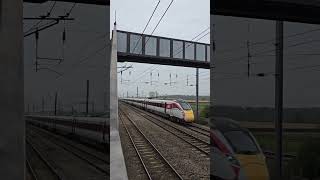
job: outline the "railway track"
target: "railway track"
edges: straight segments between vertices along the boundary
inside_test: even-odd
[[[88,148],[80,148],[78,143],[78,145],[77,145],[71,141],[67,141],[63,138],[59,136],[41,129],[33,127],[32,129],[35,134],[42,137],[46,138],[46,140],[50,140],[52,143],[61,148],[85,162],[89,165],[107,176],[109,176],[110,175],[108,170],[109,168],[109,163],[106,158],[107,156],[101,155],[102,154],[91,150],[91,153]],[[101,156],[97,155],[97,154],[101,154],[99,155]]]
[[[196,132],[205,136],[210,137],[210,130],[202,127],[198,125],[192,124],[185,124],[185,127]]]
[[[210,156],[210,142],[205,141],[176,127],[168,123],[166,123],[162,120],[156,118],[152,116],[145,113],[142,114],[138,113],[138,114],[156,125],[165,130],[169,132],[175,136],[179,138],[190,145],[201,153],[208,157]],[[142,110],[141,111],[136,108],[132,108],[130,109],[136,112],[141,112]]]
[[[27,156],[26,158],[26,178],[24,179],[29,180],[38,180],[38,179],[34,170],[31,165],[29,160]]]
[[[120,107],[119,115],[123,125],[131,141],[143,167],[146,174],[150,180],[152,179],[167,180],[167,179],[172,180],[178,179],[182,180],[182,178],[179,174],[173,167],[164,157],[148,138],[145,135],[139,128]]]
[[[49,180],[63,180],[63,179],[57,172],[53,166],[49,161],[47,161],[43,154],[37,149],[29,138],[28,136],[26,139],[26,156],[27,154],[26,162],[27,168],[30,175],[31,179],[36,180],[40,180],[44,179]]]

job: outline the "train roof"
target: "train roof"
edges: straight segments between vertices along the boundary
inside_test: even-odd
[[[155,102],[162,102],[163,103],[167,102],[171,102],[184,101],[181,99],[175,100],[171,100],[159,99],[155,99],[141,98],[122,98],[125,100],[138,100],[142,101]]]
[[[219,130],[224,133],[224,132],[233,131],[247,131],[247,129],[241,127],[239,123],[236,121],[232,119],[224,117],[213,117],[213,127]]]

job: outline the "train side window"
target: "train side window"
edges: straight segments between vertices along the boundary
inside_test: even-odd
[[[175,104],[173,104],[172,108],[180,108]]]
[[[210,145],[214,147],[218,148],[217,144],[213,138],[210,138]]]

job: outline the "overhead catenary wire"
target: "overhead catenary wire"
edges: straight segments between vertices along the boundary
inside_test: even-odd
[[[210,31],[208,32],[196,40],[194,41],[197,42],[205,37],[210,34]],[[183,45],[181,49],[180,47],[181,50],[175,54],[172,55],[174,56],[181,53],[183,50]],[[184,48],[186,49],[192,45],[192,43],[190,43]],[[178,49],[175,51],[176,52]]]
[[[164,17],[168,11],[169,9],[172,5],[174,1],[175,0],[171,0],[170,4],[168,5],[165,11],[162,15],[155,27],[150,35],[153,35],[153,34],[158,27]],[[134,79],[134,83],[138,82],[136,81],[139,80],[140,77],[151,68],[157,65],[154,65],[152,66],[149,68],[148,68],[139,75],[138,78],[137,77],[135,81]],[[150,38],[150,36],[149,37],[145,43],[145,45],[147,44]],[[142,48],[141,51],[139,54],[142,52]]]
[[[90,46],[91,46],[91,44],[96,42],[101,39],[105,38],[109,33],[108,31],[107,33],[106,33],[102,35],[96,36],[96,37],[92,39],[87,41],[87,42],[84,43],[84,46],[80,47],[79,50],[80,48],[79,52],[82,52]],[[49,67],[52,68],[60,64],[54,64],[51,66]],[[74,64],[69,67],[72,67],[73,69],[74,66]],[[99,51],[97,52],[99,53],[103,50]],[[109,44],[108,42],[107,45]],[[99,67],[100,69],[100,66]]]
[[[317,64],[313,65],[307,65],[291,67],[284,69],[289,72],[293,71],[308,70],[314,71],[314,69],[312,68],[320,67],[320,64]],[[268,71],[270,72],[265,72],[255,73],[254,76],[265,76],[263,77],[270,75],[274,75],[274,71]],[[244,75],[245,73],[246,72],[239,73],[223,72],[215,72],[213,73],[224,74],[228,74],[233,75],[231,74],[238,75]],[[230,79],[236,79],[245,76],[236,76],[231,78]],[[285,62],[290,64],[291,60],[292,61],[294,60],[291,58],[289,58],[289,60]],[[313,54],[316,55],[320,55],[320,54]],[[213,78],[216,79],[221,79],[219,78]],[[308,72],[310,71],[305,71]],[[306,55],[308,55],[307,53]],[[312,53],[311,55],[313,55]],[[223,79],[225,79],[224,77]],[[226,78],[228,79],[230,78]]]
[[[46,18],[50,17],[55,7],[56,7],[57,1],[54,1],[52,5],[46,15],[40,16],[42,19],[40,20],[25,32],[25,34],[28,33],[33,30],[37,28],[38,28],[39,25],[45,20],[46,20]],[[75,2],[66,14],[62,16],[59,17],[64,18],[65,18],[69,17],[72,12],[74,8],[77,3]]]
[[[158,0],[158,2],[153,11],[151,15],[148,20],[148,21],[143,30],[140,37],[134,47],[133,51],[131,52],[134,52],[138,44],[142,38],[142,36],[145,32],[148,26],[151,21],[151,20],[153,17],[160,3],[160,0]]]
[[[70,67],[72,67],[79,65],[80,65],[85,62],[91,57],[97,55],[95,54],[99,54],[102,50],[104,50],[109,43],[105,43],[103,47],[92,53],[86,57],[80,60],[80,62],[75,63]],[[85,45],[86,47],[82,47],[81,49],[87,49],[85,48],[88,47],[91,42],[96,42],[96,41],[104,38],[108,36],[109,34],[109,32],[106,32],[104,33],[103,34],[98,36],[92,40],[91,40],[87,43],[85,43]],[[77,3],[73,3],[73,4],[69,10],[64,16],[59,16],[63,18],[70,16],[73,11],[75,8]],[[58,79],[64,76],[66,74],[60,74],[60,76],[56,79]],[[51,68],[57,65],[57,64],[50,66],[50,68]],[[75,68],[71,69],[73,70]]]
[[[190,40],[190,41],[194,41],[196,39],[208,30],[210,30],[210,27],[207,27],[206,29],[200,32],[200,33]],[[174,56],[178,54],[183,50],[180,49],[183,49],[183,45],[181,46],[177,49],[176,50],[175,52],[179,50],[182,50],[177,53],[172,56]],[[210,32],[210,31],[204,35],[197,40],[195,41],[198,41],[202,39],[203,37],[207,36]],[[187,46],[188,47],[191,45]]]
[[[297,33],[292,34],[285,36],[284,35],[284,39],[288,39],[299,36],[314,32],[319,31],[320,31],[320,28],[316,28],[314,29],[313,29]],[[245,45],[238,47],[234,48],[230,48],[221,50],[216,50],[216,53],[223,54],[228,52],[232,52],[243,49],[247,48],[247,45]],[[259,45],[261,45],[270,43],[274,43],[275,42],[275,38],[271,38],[273,39],[270,39],[259,41],[254,42],[250,44],[251,47]]]
[[[170,4],[168,6],[165,11],[162,15],[155,27],[146,41],[144,46],[146,46],[146,45],[150,39],[150,35],[151,37],[156,30],[162,21],[164,17],[172,5],[174,1],[175,0],[171,0]],[[141,48],[141,52],[138,54],[141,54],[142,50]]]
[[[42,16],[43,19],[40,20],[35,24],[28,30],[24,33],[27,33],[35,29],[43,20],[44,19],[47,17],[50,17],[53,11],[55,6],[56,6],[57,1],[54,1],[53,4],[52,4],[50,9],[47,13],[47,14]]]
[[[231,76],[233,77],[227,76],[227,78],[213,78],[216,79],[239,79],[246,77],[246,72],[239,73],[223,72],[215,72],[213,73],[223,74],[238,75],[236,76]],[[311,69],[316,67],[320,67],[320,64],[315,65],[299,66],[290,68],[286,69],[289,71],[295,71],[305,69]],[[301,42],[287,46],[288,47],[294,47],[298,46],[315,42],[319,42],[320,40],[311,40],[307,41]],[[259,76],[264,77],[269,75],[273,75],[273,74],[272,70],[271,72],[259,73],[252,74],[254,75],[252,76],[259,77]],[[320,54],[315,53],[313,54],[305,54],[301,53],[303,54],[297,54],[300,55],[316,55],[314,56],[320,55]],[[270,50],[272,52],[276,50]],[[238,76],[241,75],[243,76]]]
[[[64,57],[65,46],[66,38],[66,33],[65,22],[66,18],[70,15],[76,4],[75,2],[66,15],[62,16],[59,17],[61,18],[55,18],[57,19],[53,21],[55,23],[51,25],[50,23],[52,23],[52,21],[44,25],[42,25],[46,27],[42,28],[41,26],[39,27],[42,21],[47,20],[48,20],[48,17],[50,17],[57,3],[57,1],[54,1],[50,9],[45,16],[40,16],[41,18],[34,26],[27,31],[27,33],[35,28],[36,28],[35,34],[36,32],[36,53],[38,53],[37,49],[38,43],[39,30],[47,28],[51,26],[59,23],[59,20],[63,20],[64,22],[64,28],[62,34],[62,45],[63,43],[62,52],[62,58],[42,58],[37,56],[39,55],[36,55],[36,72],[38,69],[38,59],[45,60],[54,60],[59,61],[59,64],[63,61]],[[52,67],[46,67],[48,68],[43,68],[41,69],[47,70],[51,70],[55,72],[57,72],[54,70],[50,68]],[[27,36],[26,34],[25,37]],[[50,25],[48,25],[49,23]],[[29,34],[31,34],[30,32]]]
[[[69,10],[66,14],[66,15],[64,16],[69,17],[77,4],[75,1]]]
[[[242,61],[247,59],[247,56],[240,56],[242,57],[232,58],[228,59],[228,60],[221,63],[216,63],[215,66],[218,65],[222,65],[238,63],[240,62],[241,63]],[[320,42],[320,40],[307,40],[309,41],[305,41],[290,45],[285,47],[286,48],[290,48],[298,46],[307,44],[315,42]],[[251,54],[252,57],[263,54],[267,53],[274,52],[277,50],[275,49],[269,49],[271,50],[267,50],[254,53]]]
[[[78,62],[73,64],[72,66],[73,68],[68,72],[70,72],[75,69],[75,67],[82,64],[87,61],[93,56],[97,55],[98,54],[102,51],[105,50],[108,44],[108,43],[106,44],[102,47],[98,49],[92,53],[91,53],[87,56],[83,58]],[[55,79],[59,79],[64,76],[65,76],[66,73],[65,73],[61,75],[57,78]]]
[[[320,71],[320,69],[312,69],[315,68],[320,67],[320,64],[315,64],[311,65],[307,65],[291,67],[285,68],[285,72],[290,72],[295,71],[306,70],[308,71],[302,71],[302,72],[319,71]],[[274,76],[275,74],[275,72],[273,71],[267,71],[269,72],[265,72],[255,73],[254,76],[257,77],[263,77]],[[227,78],[214,78],[215,80],[219,80],[236,79],[246,79],[244,75],[242,76],[227,76]]]
[[[311,33],[314,32],[320,31],[320,28],[314,28],[316,29],[312,29],[305,31],[291,34],[284,37],[286,39],[288,39]],[[248,56],[243,56],[235,58],[231,58],[229,59],[235,62],[226,62],[216,63],[216,65],[233,64],[238,63],[242,63],[242,61]],[[262,44],[270,43],[274,42],[274,39],[269,39],[267,40],[259,41],[251,43],[250,46],[251,47]],[[268,56],[276,56],[274,55],[266,55],[264,54],[266,53],[275,51],[275,48],[274,50],[266,51],[259,52],[254,54],[251,54],[251,57],[255,57]],[[242,49],[248,47],[244,45],[245,46],[239,47],[241,48],[226,49],[226,51],[230,51],[231,52],[234,50]],[[293,47],[297,45],[309,44],[309,41],[306,42],[298,43],[298,44],[291,46]],[[220,50],[220,51],[216,51],[215,54],[217,54],[218,52],[219,56],[225,50]],[[251,63],[253,64],[261,64],[256,61],[254,62]],[[316,53],[314,54],[310,53],[310,56],[314,55],[318,55]],[[315,42],[318,40],[312,40],[311,41]],[[304,55],[304,54],[300,54],[302,55],[300,56]],[[308,55],[309,54],[305,54],[306,55]],[[238,62],[235,61],[238,60]],[[288,47],[290,47],[289,45]],[[299,55],[298,53],[297,55]],[[265,61],[264,59],[263,61]],[[220,54],[219,53],[220,52]]]

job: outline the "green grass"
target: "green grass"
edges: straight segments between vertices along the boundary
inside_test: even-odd
[[[204,118],[208,118],[204,112],[205,110],[206,112],[206,108],[209,108],[209,103],[199,103],[199,107],[200,117]],[[195,114],[196,108],[196,103],[190,103],[191,106]]]
[[[209,103],[205,103],[201,102],[199,104],[199,108],[200,118],[196,123],[200,124],[207,125],[209,124],[208,119],[208,113],[209,107]],[[190,103],[191,106],[194,112],[194,116],[196,113],[196,103]]]
[[[283,140],[283,148],[284,152],[288,153],[295,154],[299,151],[305,141],[309,139],[314,139],[320,141],[320,137],[317,137],[311,136],[307,134],[285,134]],[[275,135],[273,134],[268,135],[254,134],[255,137],[260,145],[263,149],[275,151],[276,149],[276,142]]]

